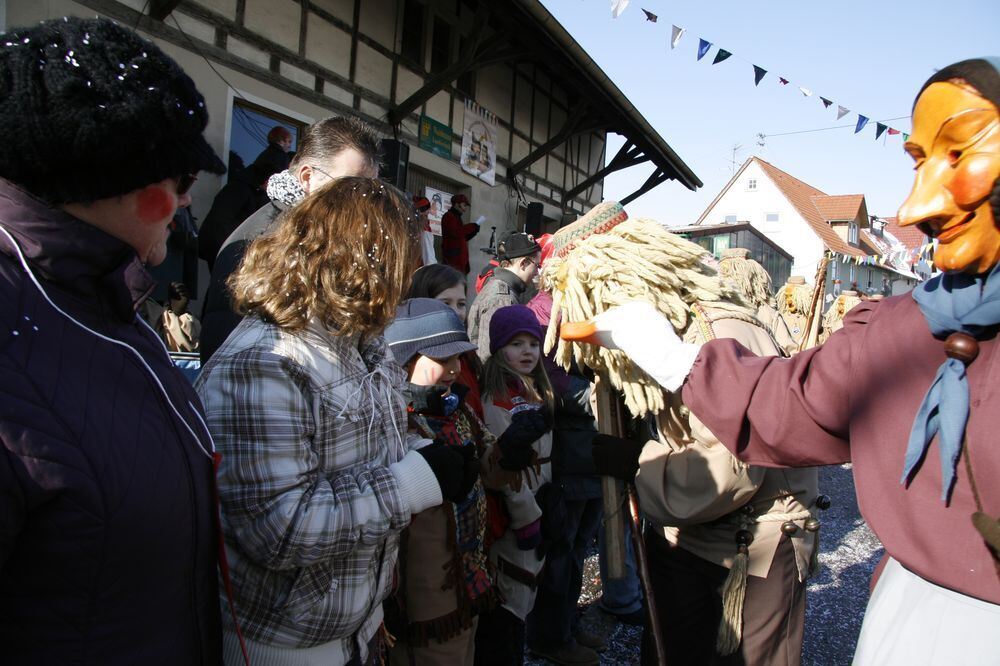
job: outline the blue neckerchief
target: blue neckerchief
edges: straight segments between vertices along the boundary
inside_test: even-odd
[[[910,433],[901,483],[906,484],[912,479],[933,438],[937,434],[942,472],[942,500],[947,502],[955,482],[956,470],[969,413],[969,386],[964,363],[956,359],[947,358],[941,365],[918,410]],[[946,273],[933,278],[914,290],[912,294],[934,335],[942,338],[953,332],[963,332],[977,338],[1000,322],[1000,268],[999,264],[985,277],[959,273]]]

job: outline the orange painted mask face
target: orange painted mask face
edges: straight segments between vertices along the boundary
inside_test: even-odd
[[[1000,173],[1000,114],[994,105],[963,82],[936,82],[927,87],[918,98],[913,114],[913,132],[904,147],[916,162],[916,176],[912,191],[897,214],[900,226],[917,225],[923,232],[940,241],[933,258],[939,270],[985,273],[1000,261],[1000,220],[995,219],[989,199]]]

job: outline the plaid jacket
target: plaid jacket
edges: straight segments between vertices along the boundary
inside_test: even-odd
[[[208,424],[222,457],[218,478],[225,540],[241,629],[253,642],[294,649],[341,641],[344,662],[357,650],[362,653],[381,622],[381,601],[390,593],[400,534],[413,513],[441,503],[440,489],[429,467],[408,441],[405,404],[397,387],[405,385],[405,375],[392,359],[383,337],[360,346],[358,338],[339,338],[316,325],[294,335],[251,316],[244,320],[203,369],[196,386],[205,405]]]

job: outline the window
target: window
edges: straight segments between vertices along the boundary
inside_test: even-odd
[[[716,236],[712,238],[712,253],[717,258],[721,257],[723,251],[730,248],[730,237],[729,233],[724,235]]]
[[[779,213],[766,213],[765,218],[766,222],[771,223],[775,223],[779,222]]]
[[[275,126],[281,126],[288,130],[292,137],[291,150],[295,152],[300,131],[305,127],[305,123],[244,99],[234,97],[232,110],[228,175],[230,179],[244,168],[253,163],[268,144],[267,135]]]
[[[724,219],[725,224],[735,224],[737,221],[737,216],[735,215],[726,215]]]
[[[401,56],[422,67],[424,63],[423,54],[423,46],[425,22],[425,9],[423,4],[416,0],[406,0],[404,7],[401,46]]]
[[[849,283],[852,285],[852,289],[855,282],[855,267],[852,263],[849,270]]]
[[[757,180],[752,178],[747,180],[747,191],[756,191],[757,189]]]
[[[858,243],[859,231],[858,226],[855,221],[850,221],[848,228],[848,242],[855,245]]]
[[[451,40],[452,30],[451,25],[439,17],[434,17],[434,28],[431,46],[431,72],[436,73],[441,71],[448,67],[452,62],[451,53]]]
[[[476,81],[474,69],[470,69],[460,75],[455,84],[456,89],[460,92],[464,94],[469,98],[475,99],[475,83]],[[468,40],[464,38],[460,37],[459,42],[459,56],[464,52],[468,45]]]

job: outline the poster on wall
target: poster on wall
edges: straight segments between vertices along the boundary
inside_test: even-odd
[[[443,214],[449,210],[452,194],[432,187],[426,186],[424,195],[429,201],[431,206],[428,215],[430,226],[433,234],[437,236],[441,236],[441,221]]]
[[[496,150],[496,142],[498,127],[496,116],[489,111],[470,100],[466,100],[465,107],[462,149],[460,162],[462,170],[491,185],[495,186]]]

